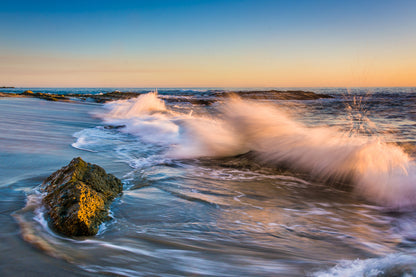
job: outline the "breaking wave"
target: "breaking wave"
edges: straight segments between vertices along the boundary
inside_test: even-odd
[[[286,113],[274,105],[260,102],[243,100],[237,97],[232,97],[219,106],[214,116],[180,113],[169,110],[163,101],[158,98],[156,93],[149,93],[134,99],[111,102],[105,105],[105,112],[95,114],[108,124],[125,125],[120,130],[137,136],[146,142],[163,145],[168,148],[166,155],[171,158],[221,157],[241,154],[252,151],[259,160],[269,164],[286,167],[296,171],[306,172],[314,178],[328,182],[351,183],[355,192],[373,202],[391,208],[399,209],[416,206],[416,163],[398,146],[385,143],[382,139],[357,135],[351,135],[332,127],[307,127],[293,119]]]

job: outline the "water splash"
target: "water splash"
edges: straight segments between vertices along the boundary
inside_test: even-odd
[[[355,135],[376,136],[378,127],[371,121],[368,116],[369,114],[369,110],[366,105],[369,98],[371,96],[371,92],[369,91],[364,95],[352,95],[349,89],[348,94],[343,96],[345,105],[346,119],[348,127],[348,134],[351,136]]]
[[[161,100],[157,98],[157,92],[151,92],[149,93],[140,95],[138,98],[136,98],[125,100],[121,100],[109,103],[105,105],[108,111],[108,117],[115,119],[128,119],[145,115],[150,114],[153,112],[162,112],[166,110],[165,103]]]
[[[416,164],[401,148],[384,142],[381,138],[349,132],[345,133],[336,128],[326,127],[307,127],[294,120],[274,105],[260,102],[243,100],[237,97],[232,97],[219,107],[217,116],[210,117],[170,112],[154,92],[131,100],[117,101],[106,105],[108,112],[100,115],[106,122],[126,125],[123,131],[139,136],[146,141],[162,144],[169,148],[166,154],[172,158],[193,158],[207,156],[219,157],[236,155],[252,151],[262,162],[290,168],[295,171],[306,172],[314,178],[327,182],[351,182],[356,193],[378,204],[397,209],[416,205]]]
[[[416,259],[413,255],[408,255],[400,253],[395,254],[391,254],[381,258],[377,258],[362,260],[346,261],[342,261],[334,267],[327,271],[320,271],[309,275],[315,277],[341,277],[366,276],[370,277],[383,276],[414,276],[416,273],[416,269],[415,265]]]
[[[111,102],[105,105],[106,113],[96,112],[95,116],[103,119],[106,123],[114,125],[125,125],[122,131],[141,137],[147,141],[153,143],[158,143],[165,144],[165,141],[175,141],[178,134],[179,128],[173,121],[174,115],[166,109],[165,103],[157,97],[157,92],[153,92],[141,95],[137,98],[126,100],[122,100]]]
[[[258,157],[267,162],[310,173],[314,177],[326,181],[332,180],[344,182],[352,181],[356,192],[377,203],[396,208],[416,205],[416,167],[414,161],[397,146],[386,144],[378,138],[367,137],[356,135],[347,135],[337,129],[328,127],[314,128],[308,128],[294,121],[273,106],[261,103],[231,99],[223,109],[226,119],[234,128],[235,132],[243,135],[248,148],[257,153]]]

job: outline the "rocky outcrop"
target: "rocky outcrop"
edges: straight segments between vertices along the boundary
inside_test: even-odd
[[[215,96],[220,97],[233,95],[233,94],[243,98],[252,99],[277,100],[313,100],[325,98],[333,98],[332,96],[324,94],[320,94],[309,91],[295,90],[282,91],[274,90],[270,90],[266,91],[249,91],[227,92],[219,92],[215,93]]]
[[[114,91],[110,92],[101,94],[69,94],[68,96],[76,98],[83,100],[90,100],[99,103],[103,103],[111,101],[120,100],[124,100],[138,97],[142,94],[141,93],[133,92],[127,92]]]
[[[207,106],[212,104],[225,97],[236,95],[245,99],[279,100],[313,100],[333,97],[329,95],[316,93],[309,91],[294,90],[282,91],[275,90],[259,91],[226,91],[210,90],[200,96],[190,95],[159,95],[160,98],[169,103],[189,103],[195,105],[203,105]],[[127,92],[115,91],[99,94],[79,94],[73,93],[65,95],[46,93],[33,92],[29,90],[22,93],[0,93],[0,97],[30,97],[53,101],[68,101],[75,100],[88,101],[100,103],[104,103],[117,100],[124,100],[139,97],[143,93],[133,92]]]
[[[109,206],[112,200],[122,192],[122,182],[114,176],[106,173],[104,169],[96,165],[88,163],[78,157],[73,159],[68,165],[55,172],[44,181],[42,185],[42,190],[47,194],[43,199],[43,203],[46,208],[50,226],[54,231],[67,236],[88,236],[95,235],[98,231],[100,224],[109,218],[108,213]]]
[[[21,93],[8,93],[0,92],[0,97],[10,97],[19,98],[23,97],[30,98],[37,98],[50,101],[69,101],[71,100],[67,97],[63,95],[58,94],[44,93],[37,92],[35,93],[29,90],[27,90]]]
[[[29,97],[32,97],[46,100],[51,101],[57,101],[70,100],[66,96],[57,94],[45,93],[41,93],[39,92],[35,93],[29,90],[22,92],[22,95]]]
[[[217,102],[217,99],[212,98],[195,98],[189,97],[185,98],[180,96],[176,97],[170,95],[168,96],[159,96],[164,102],[169,103],[189,103],[193,105],[203,105],[207,106]]]
[[[8,93],[0,92],[0,97],[25,97],[20,94],[12,93]]]

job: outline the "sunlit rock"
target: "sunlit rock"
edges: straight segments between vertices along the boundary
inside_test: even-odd
[[[46,194],[43,201],[46,208],[50,226],[53,230],[64,235],[71,236],[88,236],[95,235],[98,231],[100,224],[108,219],[108,209],[112,200],[122,192],[122,182],[114,176],[106,173],[104,169],[96,165],[88,163],[78,157],[73,159],[68,165],[55,172],[45,180],[42,186],[43,190]]]

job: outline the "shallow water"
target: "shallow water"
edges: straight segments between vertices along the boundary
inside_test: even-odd
[[[412,89],[380,89],[372,94],[358,90],[343,95],[338,91],[321,90],[334,95],[335,99],[307,101],[278,101],[242,102],[222,102],[209,106],[164,102],[151,95],[134,100],[109,104],[67,103],[48,102],[36,99],[0,99],[0,156],[0,191],[1,275],[41,275],[57,273],[69,275],[109,274],[127,276],[167,275],[240,276],[416,276],[416,221],[413,174],[416,94]],[[125,189],[123,195],[113,203],[111,210],[113,219],[101,226],[99,234],[93,238],[68,239],[55,234],[47,227],[36,188],[49,174],[66,164],[75,156],[100,165],[123,180]],[[361,159],[353,155],[352,161],[363,163],[362,167],[349,167],[341,157],[346,150],[356,153],[357,149],[369,149]],[[103,128],[108,125],[127,125],[117,129]],[[407,169],[407,175],[395,168],[397,164]],[[199,91],[185,91],[189,95],[200,95]],[[376,160],[382,162],[380,166],[368,166]],[[399,149],[391,143],[405,145]],[[389,189],[379,190],[382,185]]]

